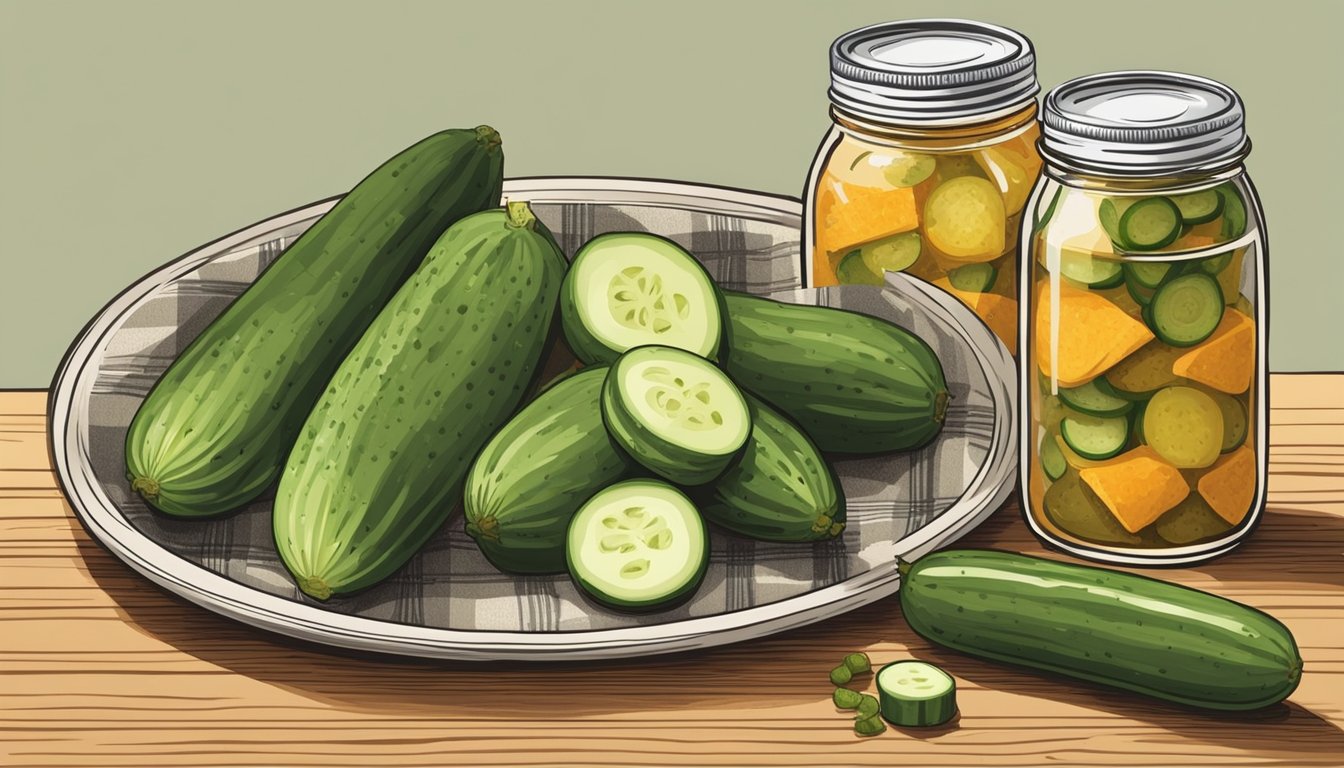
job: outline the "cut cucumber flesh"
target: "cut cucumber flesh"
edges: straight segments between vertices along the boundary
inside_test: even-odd
[[[1101,417],[1111,417],[1126,414],[1132,407],[1132,402],[1116,395],[1103,391],[1097,382],[1093,380],[1077,387],[1071,388],[1060,387],[1059,395],[1066,405],[1085,414]]]
[[[567,529],[566,559],[573,579],[587,594],[605,605],[628,610],[650,610],[667,606],[688,595],[701,583],[708,559],[708,536],[698,510],[680,490],[659,481],[638,479],[618,483],[596,494],[580,508]]]
[[[1146,443],[1172,465],[1181,469],[1197,469],[1211,466],[1221,453],[1224,443],[1224,417],[1217,403],[1206,393],[1193,387],[1171,386],[1156,393],[1144,409],[1142,429]]]
[[[997,275],[997,271],[990,263],[976,263],[955,268],[948,272],[948,277],[951,285],[957,290],[969,292],[985,292],[993,285]]]
[[[1059,479],[1067,469],[1067,463],[1052,433],[1047,432],[1042,441],[1039,451],[1039,459],[1044,473],[1051,481]]]
[[[1240,238],[1245,232],[1247,225],[1247,213],[1243,199],[1235,186],[1229,183],[1219,186],[1216,190],[1223,199],[1224,204],[1222,213],[1223,221],[1221,228],[1221,236],[1227,240],[1234,240]]]
[[[941,669],[928,663],[910,660],[891,663],[881,668],[876,677],[879,697],[880,712],[883,718],[894,725],[904,727],[926,727],[940,725],[952,719],[956,712],[956,682]]]
[[[891,236],[862,246],[858,249],[863,261],[870,271],[879,276],[888,271],[902,271],[913,265],[918,259],[922,250],[922,241],[918,232],[907,232]]]
[[[1135,199],[1119,198],[1108,198],[1101,201],[1098,210],[1098,218],[1100,223],[1113,242],[1118,243],[1122,242],[1120,234],[1120,220],[1122,215],[1133,203]]]
[[[1086,252],[1063,249],[1061,252],[1059,269],[1061,274],[1071,280],[1093,287],[1106,287],[1106,283],[1117,284],[1116,278],[1121,276],[1122,270],[1121,262],[1103,259]]]
[[[1044,516],[1055,526],[1073,536],[1095,543],[1107,545],[1134,546],[1141,542],[1140,537],[1128,532],[1113,514],[1080,477],[1077,471],[1068,470],[1047,488],[1043,497]]]
[[[1061,435],[1068,447],[1084,458],[1094,460],[1103,460],[1117,455],[1125,449],[1129,437],[1130,421],[1125,416],[1105,418],[1079,414],[1065,417],[1061,423]]]
[[[894,155],[883,171],[885,180],[894,187],[902,188],[915,186],[929,178],[934,172],[937,166],[935,158],[931,155],[912,153],[907,154],[903,153]]]
[[[1128,293],[1139,305],[1145,307],[1151,303],[1155,290],[1153,289],[1144,287],[1134,280],[1126,279],[1125,284]]]
[[[1188,225],[1195,225],[1212,221],[1222,214],[1224,206],[1224,198],[1215,188],[1192,193],[1174,196],[1170,198],[1179,211],[1183,222]]]
[[[683,349],[711,359],[718,353],[722,335],[721,297],[712,279],[696,259],[672,241],[646,233],[608,233],[592,239],[577,252],[562,286],[562,320],[567,340],[578,357],[586,363],[612,363],[622,352],[637,346],[656,344]]]
[[[1175,204],[1165,197],[1151,197],[1136,201],[1125,210],[1118,223],[1120,241],[1127,250],[1152,250],[1162,248],[1174,242],[1180,234],[1182,222],[1181,215]]]
[[[603,418],[615,442],[646,468],[678,484],[697,485],[708,482],[722,473],[746,441],[752,428],[745,397],[721,370],[707,360],[684,351],[667,347],[649,346],[633,349],[621,356],[608,372],[602,395]]]
[[[1202,272],[1184,274],[1165,283],[1156,292],[1146,310],[1150,328],[1159,339],[1169,345],[1179,347],[1193,346],[1208,338],[1217,327],[1223,315],[1224,301],[1218,282],[1211,276]]]
[[[1140,287],[1148,289],[1156,289],[1168,275],[1172,267],[1172,263],[1158,262],[1129,262],[1124,265],[1126,279]]]
[[[885,284],[885,278],[881,273],[875,272],[869,268],[860,251],[854,250],[844,255],[840,260],[836,269],[837,281],[843,285],[873,285],[880,286]]]

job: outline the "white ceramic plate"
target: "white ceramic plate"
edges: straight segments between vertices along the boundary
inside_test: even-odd
[[[838,541],[792,545],[759,543],[714,531],[708,575],[693,599],[673,610],[638,617],[602,609],[583,598],[565,576],[512,577],[491,569],[462,530],[459,512],[398,575],[362,594],[322,604],[300,595],[277,558],[270,533],[268,496],[225,519],[191,522],[154,514],[126,487],[123,446],[126,428],[144,396],[173,358],[302,231],[336,202],[332,199],[276,216],[191,252],[131,285],[99,312],[75,340],[54,379],[50,403],[51,446],[59,479],[78,517],[98,542],[153,583],[223,616],[296,638],[358,650],[444,659],[593,659],[682,651],[744,640],[819,621],[892,594],[898,587],[896,556],[913,557],[946,544],[973,528],[1010,495],[1015,477],[1017,438],[1012,359],[976,316],[947,294],[901,275],[891,275],[887,287],[803,288],[798,242],[800,204],[793,199],[700,185],[609,178],[543,178],[506,181],[506,197],[528,199],[569,255],[589,237],[609,230],[648,230],[676,239],[697,255],[724,286],[789,300],[867,312],[898,322],[925,338],[941,358],[953,398],[944,430],[931,446],[912,453],[836,462],[848,502],[849,527]]]

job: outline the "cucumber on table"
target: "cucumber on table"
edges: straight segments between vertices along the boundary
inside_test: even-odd
[[[1005,552],[981,550],[947,550],[902,565],[901,608],[910,628],[931,642],[972,655],[1116,687],[1194,707],[1222,710],[1251,710],[1277,703],[1293,692],[1302,677],[1302,661],[1291,633],[1279,621],[1257,610],[1208,593],[1118,571],[1051,561]]]
[[[722,476],[699,491],[695,498],[706,519],[738,534],[765,541],[798,542],[829,539],[839,535],[845,526],[846,516],[844,496],[834,471],[811,440],[795,424],[755,397],[747,395],[750,412],[751,433],[741,457]]]
[[[408,148],[373,171],[282,253],[278,259],[183,351],[154,386],[132,420],[124,443],[130,487],[158,510],[180,517],[203,517],[232,511],[260,496],[275,481],[306,418],[347,353],[449,225],[467,215],[498,204],[503,180],[499,134],[483,125],[475,130],[444,130]]]
[[[565,573],[565,534],[571,518],[585,501],[605,487],[630,475],[637,467],[613,441],[603,424],[600,402],[607,367],[587,367],[564,378],[540,394],[496,433],[476,458],[467,477],[464,494],[465,527],[488,560],[500,570],[513,573]]]
[[[932,349],[912,333],[880,318],[831,308],[790,304],[726,291],[728,339],[723,365],[733,380],[798,423],[823,452],[866,454],[915,449],[929,442],[941,430],[949,397],[942,368]]]
[[[384,308],[337,371],[306,422],[283,473],[275,502],[273,525],[278,552],[302,591],[317,599],[351,593],[381,581],[403,565],[441,525],[461,496],[469,465],[494,432],[515,412],[533,378],[548,344],[565,258],[549,233],[523,202],[511,202],[506,210],[485,211],[460,220],[445,232],[417,271]]]
[[[648,233],[621,232],[602,234],[585,243],[576,254],[562,285],[561,314],[564,336],[577,357],[585,363],[611,363],[629,348],[647,345],[660,345],[682,349],[709,359],[717,358],[722,337],[722,298],[718,288],[701,263],[671,240]]]
[[[609,432],[617,444],[647,469],[680,485],[700,485],[720,476],[744,446],[752,430],[751,416],[742,393],[720,369],[703,358],[672,347],[642,346],[624,353],[609,370],[603,386],[601,412]]]
[[[944,724],[954,716],[957,710],[955,681],[938,666],[915,660],[903,660],[883,666],[876,675],[880,712],[883,718],[894,725],[906,727],[929,727]]]
[[[692,502],[678,489],[661,481],[644,479],[625,480],[597,493],[582,506],[569,525],[566,541],[567,562],[572,577],[584,592],[605,606],[632,611],[663,610],[690,596],[702,580],[708,561],[708,539],[702,519]]]

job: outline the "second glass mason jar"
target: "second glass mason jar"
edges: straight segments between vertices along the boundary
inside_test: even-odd
[[[1178,564],[1204,560],[1231,550],[1251,532],[1263,507],[1267,465],[1265,295],[1266,239],[1261,207],[1242,163],[1249,152],[1242,102],[1234,91],[1209,79],[1164,72],[1120,72],[1083,77],[1058,86],[1044,98],[1041,150],[1046,169],[1030,200],[1022,237],[1024,302],[1021,325],[1023,414],[1022,475],[1028,525],[1045,542],[1090,559],[1127,564]]]
[[[808,285],[884,284],[886,272],[903,271],[947,290],[976,312],[1014,354],[1018,337],[1017,242],[1022,212],[1039,171],[1035,60],[1030,41],[1010,29],[964,20],[915,20],[880,24],[845,33],[832,44],[830,101],[833,125],[821,143],[806,185],[804,248]]]

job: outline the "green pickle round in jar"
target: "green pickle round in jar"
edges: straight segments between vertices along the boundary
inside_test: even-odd
[[[1251,532],[1263,508],[1267,452],[1264,278],[1267,246],[1260,204],[1243,166],[1248,150],[1242,101],[1229,87],[1204,78],[1164,72],[1117,72],[1079,78],[1056,87],[1045,97],[1041,151],[1046,165],[1026,207],[1029,225],[1022,233],[1021,375],[1024,398],[1021,456],[1026,520],[1043,542],[1090,559],[1123,564],[1180,564],[1202,561],[1230,551]]]
[[[831,47],[831,113],[833,124],[814,159],[806,189],[807,222],[804,240],[809,285],[884,284],[889,273],[901,272],[937,285],[969,306],[1015,354],[1017,341],[1019,232],[1023,212],[1039,171],[1035,60],[1029,40],[1011,30],[977,22],[944,19],[903,21],[876,25],[846,33]]]

